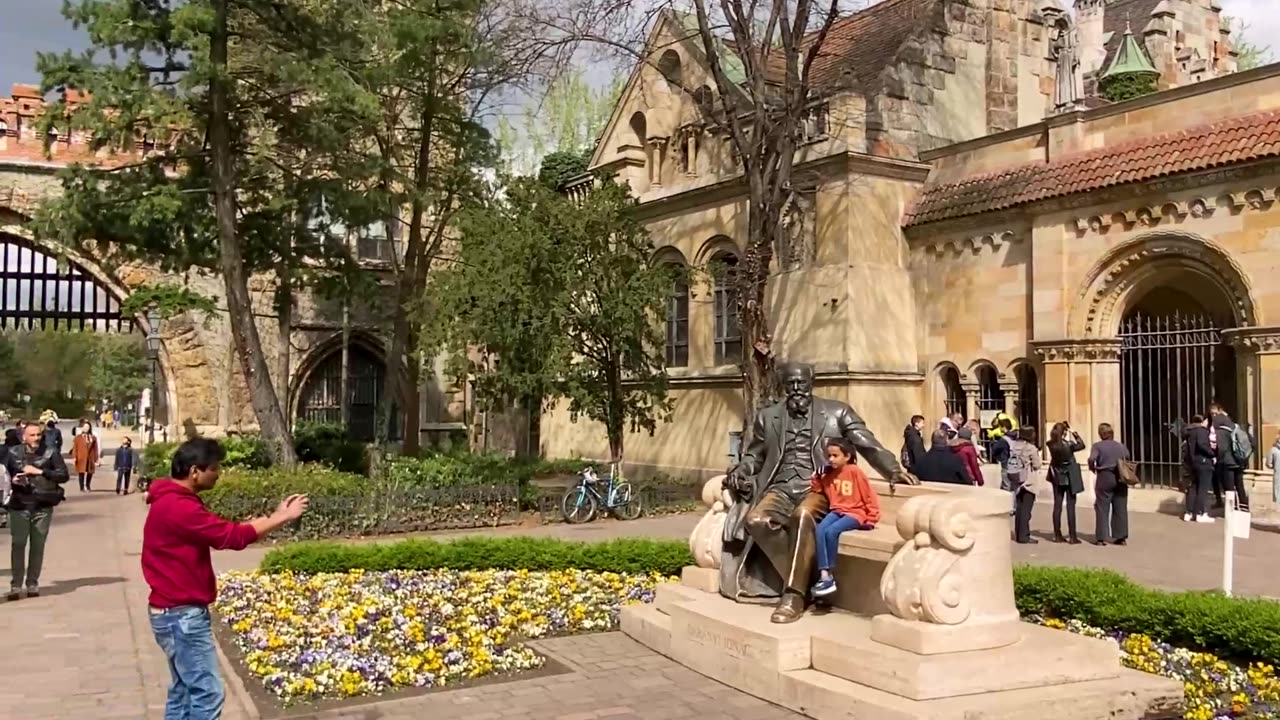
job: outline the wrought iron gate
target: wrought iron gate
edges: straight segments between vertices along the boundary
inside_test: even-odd
[[[341,418],[341,351],[335,351],[316,368],[301,392],[297,414],[299,420],[344,425],[353,439],[369,441],[375,437],[378,410],[381,398],[385,367],[380,360],[361,348],[353,346],[350,351],[347,389],[349,402],[347,419]]]
[[[126,333],[133,331],[133,320],[120,313],[120,302],[108,289],[76,265],[60,266],[57,258],[14,236],[0,235],[0,329],[21,329],[86,330]]]
[[[1139,474],[1146,486],[1177,487],[1181,476],[1181,439],[1184,428],[1193,415],[1206,413],[1210,403],[1231,393],[1234,377],[1234,355],[1222,339],[1220,328],[1211,316],[1176,314],[1170,315],[1133,314],[1121,323],[1121,435],[1133,458],[1139,465]]]

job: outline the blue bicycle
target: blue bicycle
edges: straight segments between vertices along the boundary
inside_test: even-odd
[[[634,520],[642,514],[642,500],[631,484],[621,477],[620,467],[615,466],[601,490],[601,479],[592,467],[585,468],[579,473],[579,482],[568,489],[561,500],[561,512],[566,522],[573,524],[591,522],[602,508],[623,520]]]

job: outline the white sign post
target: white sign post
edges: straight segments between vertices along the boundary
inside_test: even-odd
[[[1233,526],[1235,518],[1235,507],[1236,495],[1234,491],[1227,491],[1225,495],[1223,560],[1222,567],[1222,588],[1224,595],[1232,596],[1233,564],[1233,553],[1234,537]]]

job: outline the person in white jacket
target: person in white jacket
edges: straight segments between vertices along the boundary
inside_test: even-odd
[[[1278,431],[1275,441],[1269,452],[1267,460],[1267,467],[1273,470],[1273,502],[1280,507],[1280,431]]]

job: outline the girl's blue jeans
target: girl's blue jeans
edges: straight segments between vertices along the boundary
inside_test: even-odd
[[[833,571],[838,554],[839,536],[845,531],[864,529],[864,525],[852,516],[843,514],[837,511],[831,511],[821,520],[816,529],[818,570]]]

